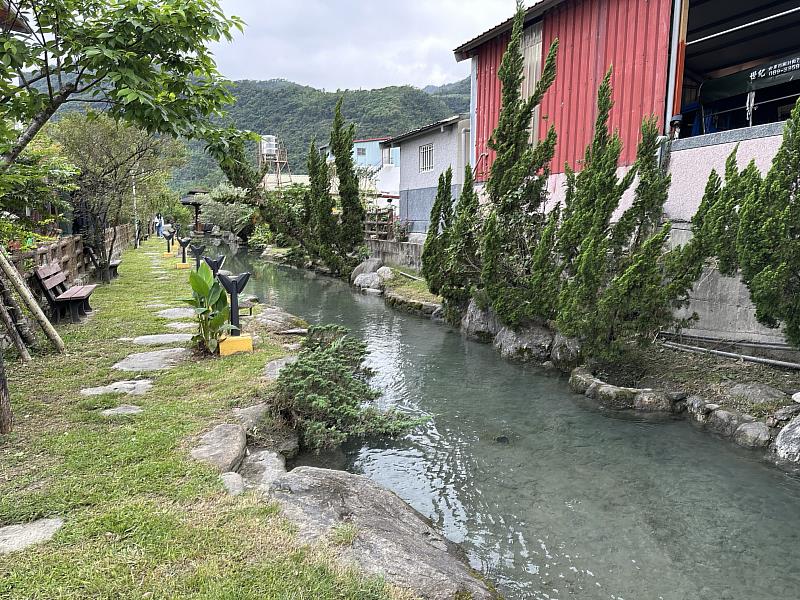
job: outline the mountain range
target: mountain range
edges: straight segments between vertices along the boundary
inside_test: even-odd
[[[428,86],[423,89],[407,86],[396,86],[370,90],[350,90],[330,92],[278,79],[262,81],[245,80],[235,82],[232,92],[237,100],[228,108],[226,120],[237,128],[251,130],[263,135],[277,135],[287,149],[290,170],[294,173],[306,173],[306,155],[313,139],[320,145],[327,143],[335,105],[340,97],[344,95],[343,112],[346,119],[356,124],[356,138],[393,136],[468,110],[470,99],[470,80],[466,79],[441,86]],[[191,188],[211,188],[225,179],[212,159],[205,154],[202,142],[189,142],[189,163],[175,172],[172,186],[181,193]]]

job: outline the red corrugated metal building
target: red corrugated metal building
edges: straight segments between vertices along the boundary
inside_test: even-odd
[[[533,136],[542,137],[551,123],[556,127],[558,142],[552,167],[554,174],[563,173],[565,163],[577,170],[592,134],[597,89],[607,69],[613,65],[614,106],[610,118],[612,128],[618,131],[624,145],[620,167],[633,164],[642,119],[654,114],[664,133],[686,138],[784,121],[800,92],[800,6],[796,0],[774,0],[764,4],[749,0],[534,0],[527,9],[522,49],[525,60],[525,92],[530,92],[552,40],[560,39],[556,79],[533,119]],[[494,157],[486,145],[498,121],[502,93],[497,73],[509,39],[513,19],[509,19],[456,49],[456,60],[472,59],[472,133],[475,149],[473,160],[478,180],[484,180]],[[673,115],[681,116],[674,130],[669,131]]]
[[[560,40],[556,81],[543,100],[539,116],[539,134],[543,136],[550,124],[554,124],[559,136],[553,164],[554,173],[562,172],[565,163],[576,169],[592,134],[593,123],[596,115],[595,103],[596,91],[609,65],[614,65],[614,107],[611,117],[611,126],[619,130],[624,145],[622,166],[631,164],[635,156],[641,121],[645,115],[655,115],[663,125],[664,120],[672,4],[672,0],[567,0],[560,2],[541,0],[528,10],[528,20],[541,28],[541,43],[537,49],[542,62],[552,41],[556,38]],[[509,40],[511,23],[508,21],[457,49],[457,59],[474,58],[475,114],[474,134],[476,169],[479,180],[484,180],[495,154],[487,148],[487,142],[497,124],[500,107],[500,83],[496,75]]]

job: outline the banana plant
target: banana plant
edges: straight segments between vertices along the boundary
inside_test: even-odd
[[[220,339],[224,334],[235,328],[230,324],[230,308],[228,304],[227,294],[206,263],[202,262],[197,271],[190,272],[189,279],[193,294],[193,298],[183,300],[194,308],[198,324],[198,331],[192,339],[200,348],[212,354],[217,352]]]

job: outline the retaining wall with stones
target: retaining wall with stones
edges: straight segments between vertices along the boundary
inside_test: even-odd
[[[389,241],[381,240],[366,240],[367,245],[370,257],[379,259],[385,264],[411,268],[416,270],[420,270],[422,266],[421,257],[423,245],[418,243]]]

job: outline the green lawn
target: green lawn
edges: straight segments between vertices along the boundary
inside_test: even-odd
[[[419,273],[408,268],[390,265],[395,274],[393,278],[385,283],[386,289],[394,292],[405,298],[422,302],[442,303],[442,298],[430,292],[427,287],[427,283],[423,280],[419,280],[411,279],[402,275],[398,271],[412,275],[416,277],[421,277]]]
[[[96,290],[92,299],[96,312],[86,323],[59,327],[68,349],[64,356],[45,351],[26,366],[12,362],[7,365],[15,419],[15,432],[0,438],[0,526],[58,515],[67,521],[51,542],[0,558],[0,597],[21,599],[94,598],[313,598],[360,599],[398,597],[399,592],[341,567],[334,557],[337,540],[313,547],[301,545],[276,506],[247,493],[234,499],[226,495],[214,471],[188,459],[190,439],[216,423],[230,418],[232,407],[250,405],[267,395],[260,378],[264,362],[285,352],[277,341],[264,340],[253,355],[198,359],[154,376],[154,386],[146,395],[81,397],[79,389],[131,378],[132,374],[110,370],[112,365],[127,354],[149,350],[117,338],[169,332],[148,302],[181,306],[179,299],[188,295],[187,272],[173,270],[174,259],[161,259],[162,244],[152,239],[139,250],[125,252],[119,279]],[[143,414],[110,420],[99,415],[101,409],[125,403],[140,404]],[[160,282],[152,271],[151,260],[161,263],[169,270],[168,280]],[[144,255],[158,250],[158,257]]]

